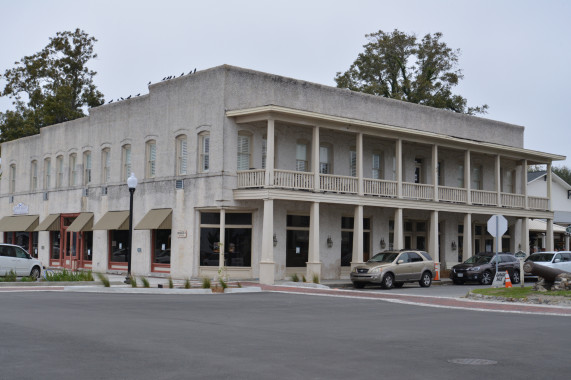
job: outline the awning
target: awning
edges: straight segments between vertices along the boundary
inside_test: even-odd
[[[0,220],[0,231],[11,232],[16,232],[23,231],[32,232],[38,226],[39,220],[39,215],[23,215],[21,216],[7,216]]]
[[[172,229],[172,209],[168,209],[153,209],[148,212],[140,222],[136,225],[135,229],[140,230],[165,229]]]
[[[60,215],[59,213],[57,214],[49,214],[35,229],[35,231],[59,231],[60,229]]]
[[[529,219],[529,231],[542,232],[546,232],[547,228],[547,224],[545,221],[537,219]],[[564,233],[566,232],[566,228],[562,226],[556,225],[558,224],[553,224],[553,232],[556,233]]]
[[[129,211],[109,211],[97,222],[93,228],[93,230],[129,230]]]
[[[93,227],[93,223],[94,215],[92,212],[84,212],[79,214],[79,215],[72,223],[67,229],[67,231],[75,232],[92,231]]]

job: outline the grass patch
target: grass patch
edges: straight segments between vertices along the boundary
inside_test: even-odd
[[[58,282],[66,282],[89,281],[94,281],[93,275],[91,271],[69,271],[65,269],[59,271],[49,271],[45,273],[45,281]]]
[[[190,289],[191,287],[191,283],[189,278],[187,278],[185,279],[184,288],[186,289]]]
[[[297,274],[295,272],[291,277],[292,282],[299,282],[299,278]]]
[[[205,277],[205,278],[202,279],[202,288],[206,289],[210,289],[211,287],[211,283],[210,279]]]
[[[472,293],[485,295],[490,296],[494,296],[510,298],[516,298],[520,299],[525,298],[529,296],[535,295],[552,296],[560,296],[571,297],[571,291],[553,291],[543,292],[535,291],[530,287],[514,287],[510,288],[492,288],[476,289],[472,291]]]
[[[32,278],[34,277],[28,276],[26,276],[21,278],[21,282],[36,282],[36,279]]]
[[[141,277],[141,280],[143,284],[144,289],[145,288],[150,288],[150,284],[148,280],[148,279],[145,278],[147,277]]]
[[[219,278],[219,282],[221,287],[223,288],[221,289],[226,289],[228,286],[228,284],[221,278]]]
[[[302,275],[302,282],[305,282],[303,283],[307,282],[305,275]]]
[[[110,287],[110,282],[108,278],[108,277],[101,273],[96,273],[97,276],[99,280],[103,283],[104,287]]]
[[[137,285],[138,287],[137,281],[135,276],[130,276],[130,281],[132,289],[133,288],[137,288]]]
[[[2,279],[3,282],[13,282],[17,281],[17,277],[15,272],[12,270],[8,271],[6,274]]]
[[[174,284],[172,279],[170,276],[168,279],[168,286],[170,289],[174,288]]]
[[[320,283],[319,278],[320,277],[316,274],[313,274],[313,283],[318,284]]]

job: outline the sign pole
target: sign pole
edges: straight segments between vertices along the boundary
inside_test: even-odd
[[[496,273],[497,275],[498,271],[499,251],[499,246],[498,241],[503,235],[504,234],[500,235],[499,232],[499,215],[497,215],[495,216],[496,220]]]

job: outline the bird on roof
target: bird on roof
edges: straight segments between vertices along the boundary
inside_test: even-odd
[[[181,78],[184,74],[184,71],[180,76]]]
[[[131,97],[131,95],[130,95],[125,99],[130,99]]]
[[[193,72],[194,74],[196,71],[196,67]]]
[[[136,96],[138,96],[136,97],[140,96],[140,94],[139,92]]]
[[[111,99],[108,103],[109,104],[113,102],[115,100]]]
[[[124,100],[124,98],[122,97],[119,98],[122,100]]]
[[[162,80],[163,81],[167,79],[165,76]]]
[[[149,86],[151,83],[151,81],[149,81],[148,84]]]

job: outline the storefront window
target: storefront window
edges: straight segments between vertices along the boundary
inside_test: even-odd
[[[83,232],[83,242],[82,240],[83,248],[83,260],[86,261],[92,261],[93,247],[93,232],[91,231],[86,231],[88,232]]]
[[[252,220],[252,213],[230,213],[225,213],[224,234],[224,245],[222,248],[224,252],[224,265],[231,267],[247,267],[251,266],[251,262]],[[221,230],[220,225],[221,217],[220,213],[211,212],[201,213],[200,242],[200,265],[205,266],[219,266],[220,254],[221,247],[220,242]]]
[[[129,231],[125,230],[109,230],[110,250],[110,262],[120,263],[127,262],[128,246],[128,241]]]
[[[8,244],[12,244],[20,246],[24,249],[34,257],[37,257],[37,250],[38,232],[33,232],[20,231],[16,232],[4,232],[4,242]]]
[[[153,231],[154,244],[153,259],[153,263],[158,264],[171,264],[171,229],[162,229]]]
[[[50,234],[50,255],[51,259],[55,260],[59,260],[60,258],[60,243],[61,235],[60,231],[51,231]]]

